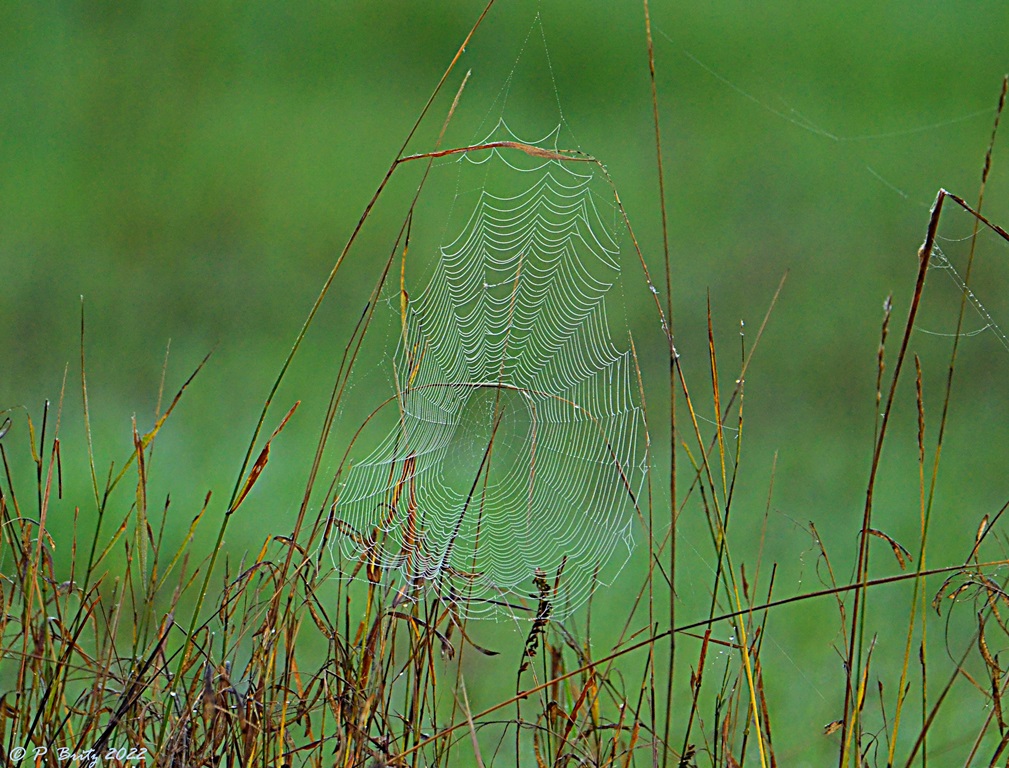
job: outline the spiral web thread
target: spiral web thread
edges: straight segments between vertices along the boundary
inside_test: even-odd
[[[643,414],[638,401],[639,381],[633,354],[612,344],[604,300],[619,275],[618,249],[597,208],[600,170],[588,163],[571,163],[496,149],[463,155],[457,161],[484,174],[472,212],[456,238],[442,247],[430,281],[420,294],[412,297],[404,284],[399,303],[398,344],[392,370],[399,421],[371,453],[349,463],[332,508],[343,556],[365,562],[372,581],[387,576],[397,581],[395,604],[431,588],[466,616],[481,616],[505,605],[507,613],[527,614],[528,597],[538,597],[535,584],[549,583],[552,614],[562,617],[585,601],[596,585],[615,576],[630,554],[637,496],[645,477]],[[499,196],[490,191],[499,177],[512,193]],[[503,124],[495,135],[514,138]],[[556,131],[535,146],[556,140]]]

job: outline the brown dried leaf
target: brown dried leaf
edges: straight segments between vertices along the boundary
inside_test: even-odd
[[[908,561],[913,561],[913,558],[908,550],[887,534],[871,527],[868,531],[871,534],[883,539],[889,543],[897,560],[901,570],[906,570]]]
[[[985,623],[983,615],[979,611],[978,616],[978,646],[981,654],[993,678],[999,676],[1002,672],[996,660],[992,655],[989,649],[984,633]]]
[[[831,722],[824,726],[823,731],[823,736],[829,736],[836,732],[840,730],[843,724],[843,720],[836,720]]]
[[[977,530],[975,540],[975,548],[979,545],[987,529],[989,521],[989,517],[986,513],[982,519]]]
[[[272,441],[283,429],[300,404],[298,400],[291,408],[267,441],[250,471],[241,490],[226,514],[232,514],[243,502],[263,471],[269,459],[269,454]]]
[[[941,616],[941,608],[942,600],[945,596],[945,593],[950,584],[959,574],[952,574],[945,579],[943,583],[937,591],[933,599],[931,604],[934,610]]]

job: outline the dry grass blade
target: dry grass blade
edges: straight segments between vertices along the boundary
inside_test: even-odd
[[[264,470],[269,459],[270,449],[272,442],[284,428],[291,417],[300,405],[300,401],[295,403],[283,418],[278,426],[264,445],[259,456],[253,465],[233,504],[229,508],[226,514],[231,515],[242,503]]]

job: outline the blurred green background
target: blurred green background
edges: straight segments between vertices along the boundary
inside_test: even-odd
[[[64,370],[69,367],[64,423],[65,510],[89,508],[78,384],[81,296],[86,316],[89,389],[99,471],[129,455],[131,415],[143,430],[151,426],[168,342],[167,394],[173,393],[206,353],[214,350],[159,447],[160,478],[181,526],[186,526],[209,488],[223,508],[264,397],[321,284],[417,115],[482,6],[470,3],[93,3],[7,4],[0,11],[0,328],[0,408],[25,405],[37,420],[44,399],[58,400]],[[745,320],[749,347],[783,273],[789,276],[747,379],[743,466],[734,514],[737,561],[755,561],[776,452],[765,559],[781,562],[780,595],[819,586],[816,551],[802,527],[814,520],[842,582],[849,577],[871,451],[877,350],[883,300],[894,293],[896,335],[905,315],[929,208],[940,186],[975,199],[1002,76],[1009,66],[1009,6],[1001,3],[655,3],[652,9],[666,166],[677,346],[699,405],[708,403],[705,302],[710,295],[725,384],[739,370],[739,321]],[[564,119],[563,135],[606,163],[654,273],[661,276],[661,236],[642,8],[625,2],[500,2],[477,33],[410,150],[429,150],[465,71],[473,70],[455,118],[464,141],[503,116],[520,135],[541,136]],[[408,183],[377,208],[277,402],[305,402],[276,452],[250,520],[231,529],[227,543],[236,556],[292,525],[338,356],[403,217]],[[992,330],[963,339],[938,505],[932,565],[964,557],[982,514],[995,512],[1009,494],[1004,467],[1007,349]],[[841,670],[831,646],[835,608],[780,613],[780,647],[788,674],[778,675],[783,721],[801,712],[801,743],[821,744],[818,728],[838,715]],[[915,550],[918,510],[913,388],[908,377],[882,483],[877,525]],[[663,444],[662,388],[667,365],[656,319],[639,273],[628,268],[623,292],[644,366],[656,444]],[[985,237],[975,291],[995,322],[1009,328],[1007,246]],[[684,522],[683,617],[705,602],[711,558],[702,527]],[[936,424],[951,339],[919,333],[912,347],[922,358],[931,429]],[[953,331],[959,299],[955,284],[933,274],[920,326],[939,335]],[[1009,222],[1009,147],[997,144],[985,210],[995,221]],[[969,233],[970,221],[952,214],[943,233],[954,239]],[[811,701],[790,701],[787,691],[798,684],[815,692]],[[943,246],[952,261],[964,264],[964,242]],[[357,423],[339,424],[335,439],[344,441]],[[513,66],[516,72],[506,105],[500,97]],[[7,442],[26,439],[21,417]],[[896,567],[881,548],[880,570]],[[968,331],[989,321],[970,314]]]

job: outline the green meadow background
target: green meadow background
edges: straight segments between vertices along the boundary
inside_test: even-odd
[[[208,352],[214,352],[173,416],[155,452],[156,487],[171,498],[168,533],[177,543],[211,489],[210,526],[216,529],[264,398],[323,281],[423,105],[482,6],[462,0],[450,3],[7,3],[0,14],[0,408],[13,408],[14,428],[4,440],[13,466],[27,466],[25,408],[38,423],[46,398],[57,404],[67,375],[61,422],[64,497],[49,527],[65,554],[74,508],[93,519],[80,396],[80,332],[83,307],[94,448],[100,476],[130,455],[132,416],[141,432],[152,426],[167,350],[164,403]],[[940,186],[975,200],[1003,73],[1009,68],[1009,6],[999,3],[655,3],[652,10],[664,148],[677,348],[698,406],[710,409],[705,306],[711,304],[724,390],[739,371],[741,320],[748,350],[784,274],[786,281],[746,379],[742,460],[730,527],[734,563],[752,570],[763,557],[761,591],[772,561],[779,563],[775,596],[820,588],[824,570],[806,525],[813,520],[841,583],[850,578],[872,448],[877,354],[884,299],[894,294],[891,364],[910,296],[930,206]],[[453,122],[453,136],[468,142],[503,118],[522,137],[540,137],[562,123],[561,137],[606,163],[654,275],[661,276],[662,244],[643,14],[634,2],[498,2],[471,42],[409,152],[430,150],[465,71],[471,72]],[[1006,463],[1009,351],[997,326],[1009,329],[1009,246],[984,235],[973,289],[990,316],[969,311],[961,347],[936,505],[930,566],[964,559],[983,514],[994,514],[1009,496]],[[417,177],[405,171],[376,209],[324,307],[267,423],[272,427],[296,399],[303,405],[276,447],[264,480],[229,531],[225,547],[234,562],[292,526],[339,355],[396,235]],[[775,674],[764,671],[792,759],[832,744],[818,729],[840,715],[843,680],[836,606],[826,601],[773,614]],[[882,475],[875,524],[916,553],[919,516],[913,377],[904,381]],[[662,395],[668,364],[650,295],[631,257],[620,288],[645,375],[656,460],[653,476],[660,511],[669,449]],[[959,299],[956,282],[933,272],[912,349],[922,360],[929,438],[934,440]],[[703,618],[714,559],[698,506],[691,499],[682,515],[679,621]],[[881,656],[902,651],[909,592],[874,592]],[[995,221],[1009,222],[1009,143],[996,144],[984,211]],[[623,617],[642,568],[637,557],[615,585],[597,595],[594,611]],[[971,221],[949,211],[942,248],[962,273]],[[502,671],[487,660],[480,672],[486,700],[514,685],[514,657]],[[333,433],[342,446],[360,420],[346,410]],[[898,566],[881,542],[873,573],[894,573]],[[366,347],[363,365],[379,365],[389,350]],[[204,554],[212,543],[209,528],[195,546]],[[684,664],[695,663],[696,649],[683,643]],[[451,201],[426,201],[433,213]]]

